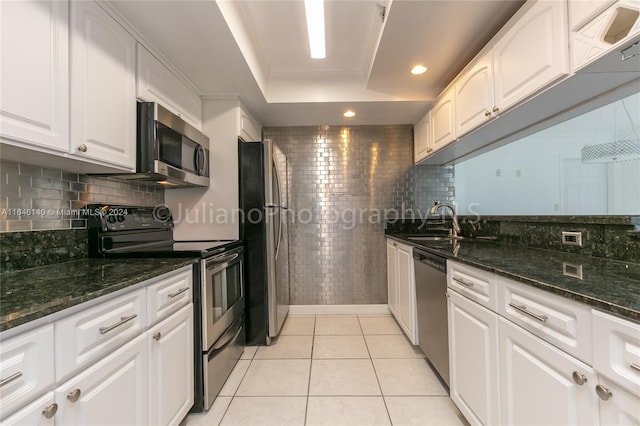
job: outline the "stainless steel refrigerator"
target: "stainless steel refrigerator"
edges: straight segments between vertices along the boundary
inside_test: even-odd
[[[245,249],[245,272],[244,277],[246,324],[246,345],[259,345],[270,344],[272,338],[278,335],[288,313],[290,285],[289,281],[288,209],[287,199],[288,189],[288,166],[286,157],[271,140],[257,142],[238,141],[240,207],[241,211],[240,237],[243,241]]]

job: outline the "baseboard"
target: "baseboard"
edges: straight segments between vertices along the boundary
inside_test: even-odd
[[[355,305],[289,305],[289,315],[353,315],[357,314],[364,315],[389,315],[390,311],[387,304],[359,304]]]

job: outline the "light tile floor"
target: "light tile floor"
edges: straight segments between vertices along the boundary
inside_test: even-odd
[[[190,414],[184,423],[190,426],[218,425],[225,426],[261,426],[316,425],[339,426],[463,425],[467,424],[428,365],[421,351],[409,343],[392,316],[353,315],[313,316],[288,316],[280,335],[269,347],[248,347],[211,408],[206,414]]]

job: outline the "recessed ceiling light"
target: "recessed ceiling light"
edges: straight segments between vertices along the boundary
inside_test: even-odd
[[[412,68],[411,73],[415,75],[419,75],[424,73],[427,71],[427,67],[422,65],[417,65]]]
[[[351,118],[355,116],[356,116],[356,114],[355,112],[351,110],[348,110],[343,113],[343,116],[347,118]]]
[[[309,42],[311,58],[316,59],[321,59],[326,57],[325,42],[324,4],[324,0],[304,0]]]

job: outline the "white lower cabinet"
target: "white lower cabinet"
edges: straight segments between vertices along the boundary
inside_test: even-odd
[[[414,346],[418,343],[415,284],[413,260],[413,250],[411,246],[405,245],[392,240],[388,239],[387,244],[388,296],[388,302],[390,310],[409,339]]]
[[[149,415],[148,419],[150,425],[178,425],[186,415],[194,403],[194,388],[193,384],[194,370],[193,347],[193,304],[188,304],[179,311],[146,332],[149,349]]]
[[[499,322],[501,378],[501,416],[502,424],[515,425],[527,424],[544,425],[582,425],[598,423],[598,400],[592,386],[597,382],[597,375],[593,369],[507,320],[500,318]]]
[[[147,424],[147,396],[148,392],[147,369],[147,354],[146,335],[139,336],[60,386],[55,391],[55,401],[58,406],[56,417],[56,423],[67,425],[104,425]]]
[[[48,324],[3,340],[1,333],[0,360],[0,425],[177,425],[184,419],[194,402],[194,337],[192,291],[192,266],[190,265],[146,281],[133,290],[104,301],[87,302],[90,306],[78,309],[70,308],[68,313],[53,324]],[[154,315],[147,315],[147,296],[152,310]]]
[[[615,383],[600,375],[598,385],[600,388],[601,399],[599,403],[600,421],[601,425],[621,426],[640,425],[640,396],[629,392]]]
[[[451,398],[469,422],[474,425],[492,425],[499,424],[499,396],[498,331],[498,315],[486,308],[449,289],[448,294],[450,377],[450,394]]]
[[[2,426],[52,426],[55,424],[54,417],[57,414],[58,406],[55,402],[53,391],[48,393],[28,405],[2,421]]]

